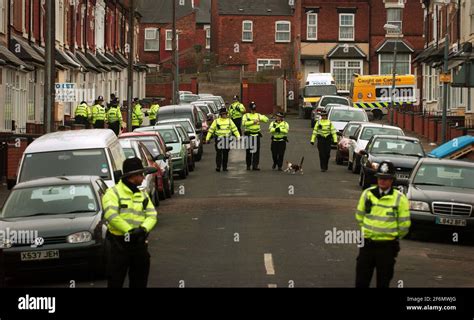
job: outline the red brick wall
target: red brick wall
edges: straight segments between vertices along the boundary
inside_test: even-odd
[[[275,87],[273,84],[263,83],[248,83],[248,95],[243,94],[242,100],[246,107],[247,107],[250,102],[255,102],[257,106],[257,112],[264,114],[273,114],[276,105],[275,98]]]
[[[167,105],[171,103],[167,103],[172,100],[172,83],[166,83],[162,84],[147,84],[146,87],[146,96],[149,97],[164,97],[166,102],[164,105]],[[180,90],[183,91],[192,91],[192,84],[190,83],[181,83],[180,86]]]
[[[15,145],[15,141],[13,138],[9,143],[7,154],[7,179],[15,179],[17,176],[17,172],[23,153],[27,147],[27,140],[25,139],[21,139],[20,147],[18,149]]]

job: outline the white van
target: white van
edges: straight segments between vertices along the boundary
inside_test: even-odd
[[[332,95],[336,96],[338,95],[337,88],[335,81],[331,73],[310,73],[307,77],[305,87],[301,91],[300,95],[302,99],[300,102],[301,111],[302,111],[304,118],[309,119],[313,110],[315,109],[322,96]]]
[[[65,131],[52,133],[42,136],[28,146],[23,155],[20,165],[17,179],[17,183],[20,183],[45,177],[68,176],[100,176],[109,187],[114,186],[120,180],[125,155],[117,137],[111,130],[104,129]]]
[[[306,86],[320,86],[335,85],[335,81],[334,78],[331,73],[311,73],[307,75]]]

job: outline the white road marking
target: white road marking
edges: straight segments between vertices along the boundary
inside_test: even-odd
[[[277,288],[277,285],[275,284],[270,284],[269,283],[268,288]]]
[[[265,266],[267,274],[268,275],[275,275],[274,262],[273,264],[272,254],[264,254],[264,258]]]

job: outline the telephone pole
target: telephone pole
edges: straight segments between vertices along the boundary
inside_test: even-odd
[[[54,0],[46,0],[46,27],[45,60],[46,58],[45,64],[44,95],[45,98],[44,103],[44,133],[50,133],[53,129],[55,94],[55,80],[56,76],[55,63],[55,12],[56,8]]]
[[[134,49],[134,40],[135,18],[135,0],[130,0],[129,7],[129,28],[128,41],[129,39],[128,48],[128,81],[127,104],[128,108],[127,127],[129,133],[132,129],[132,114],[133,110],[132,106],[133,92],[133,80],[134,76],[133,72],[134,56],[135,47]]]
[[[173,34],[172,39],[172,54],[173,58],[172,60],[173,88],[173,94],[172,101],[173,105],[179,104],[179,69],[178,46],[178,39],[176,23],[177,18],[176,15],[176,0],[172,0],[173,2],[173,11],[172,16],[173,14],[172,30]]]

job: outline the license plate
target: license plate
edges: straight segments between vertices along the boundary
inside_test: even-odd
[[[59,259],[59,250],[49,250],[47,251],[41,251],[25,252],[21,252],[21,261],[29,261],[44,260]]]
[[[467,221],[464,219],[455,219],[451,218],[437,217],[436,220],[436,224],[444,225],[457,226],[461,226],[465,227],[467,225]]]
[[[409,179],[410,175],[408,174],[397,174],[397,179]]]

